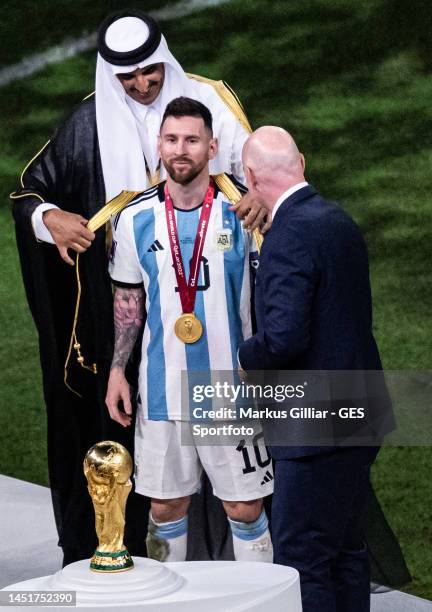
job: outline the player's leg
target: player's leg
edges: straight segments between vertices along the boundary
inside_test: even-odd
[[[259,425],[254,428],[258,432],[251,443],[241,439],[233,446],[196,446],[202,464],[213,486],[214,494],[222,500],[230,525],[233,537],[234,556],[236,560],[269,562],[273,562],[273,552],[266,513],[263,507],[262,498],[273,493],[273,474],[271,460],[267,452]]]
[[[182,498],[170,499],[152,499],[149,520],[148,534],[146,539],[148,555],[151,558],[161,561],[183,561],[186,559],[187,545],[188,521],[187,511],[190,503],[190,496],[180,497]]]
[[[246,561],[273,562],[273,550],[266,512],[263,507],[263,503],[262,498],[245,502],[237,501],[223,501],[223,505],[228,517],[233,539],[234,556],[237,561]]]
[[[160,421],[138,420],[136,427],[135,460],[135,475],[136,491],[152,499],[148,533],[146,542],[149,557],[162,561],[184,561],[186,557],[188,524],[187,515],[191,495],[199,489],[202,470],[195,448],[191,446],[181,446],[181,423],[177,421]]]

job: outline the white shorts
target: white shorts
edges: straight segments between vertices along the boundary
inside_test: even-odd
[[[242,449],[241,440],[238,445],[228,446],[187,446],[181,444],[181,428],[191,428],[190,423],[178,421],[155,421],[138,419],[136,423],[135,442],[135,484],[137,493],[159,499],[172,499],[194,494],[200,490],[202,470],[204,469],[210,480],[215,495],[223,501],[248,501],[261,498],[273,493],[273,472],[272,463],[263,440],[263,436],[259,435],[257,446],[245,445]]]

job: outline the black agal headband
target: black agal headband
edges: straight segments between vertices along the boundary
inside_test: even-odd
[[[158,24],[153,18],[139,10],[130,9],[115,12],[104,19],[99,28],[98,35],[98,50],[103,59],[112,65],[123,66],[137,65],[152,55],[158,47],[161,40],[161,33]],[[134,17],[143,21],[148,27],[149,32],[146,40],[138,47],[134,49],[126,51],[117,51],[109,48],[106,42],[106,34],[109,27],[115,22],[126,17]]]

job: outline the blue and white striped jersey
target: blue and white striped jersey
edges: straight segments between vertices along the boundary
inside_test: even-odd
[[[181,371],[237,370],[237,349],[241,341],[251,336],[251,271],[258,263],[258,253],[252,235],[243,229],[234,212],[228,210],[231,205],[225,195],[216,188],[206,239],[200,265],[200,272],[194,312],[203,325],[203,336],[194,344],[185,344],[174,334],[174,326],[182,311],[171,254],[165,211],[164,183],[146,191],[131,202],[113,221],[114,236],[110,272],[114,284],[122,286],[137,286],[143,283],[147,316],[142,341],[142,357],[139,374],[139,394],[144,417],[153,420],[181,420]],[[175,210],[177,227],[185,271],[187,279],[201,208],[201,206],[189,211]]]

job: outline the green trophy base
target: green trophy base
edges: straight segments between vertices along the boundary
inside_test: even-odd
[[[90,569],[95,572],[108,573],[123,572],[132,569],[134,565],[133,561],[127,549],[115,552],[103,552],[96,549],[96,550],[90,562]]]

